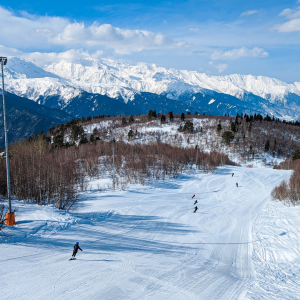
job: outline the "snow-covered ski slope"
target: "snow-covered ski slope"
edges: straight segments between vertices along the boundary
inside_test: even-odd
[[[300,277],[300,230],[299,208],[289,208],[270,200],[270,192],[275,185],[290,176],[290,171],[256,168],[232,167],[219,168],[214,174],[193,173],[164,181],[157,181],[147,186],[130,186],[126,192],[102,193],[93,190],[84,194],[84,200],[76,212],[66,213],[52,208],[14,202],[17,212],[17,227],[5,229],[8,237],[1,237],[0,258],[1,267],[0,278],[1,299],[276,299],[299,299]],[[69,261],[73,246],[78,240],[83,250],[74,261]],[[198,211],[193,213],[194,199],[198,200]],[[191,199],[195,192],[196,198]]]

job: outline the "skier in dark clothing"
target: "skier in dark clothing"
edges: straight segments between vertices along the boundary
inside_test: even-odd
[[[232,178],[234,175],[234,173],[232,173]]]
[[[193,194],[192,199],[195,197],[195,194]]]
[[[83,251],[79,246],[79,242],[77,242],[74,246],[73,255],[71,256],[75,258],[75,257],[77,253],[79,248],[82,252]]]
[[[236,187],[238,187],[238,183],[236,183]]]
[[[198,203],[197,200],[195,200],[194,205]]]
[[[195,213],[198,209],[198,207],[196,205],[194,212]]]

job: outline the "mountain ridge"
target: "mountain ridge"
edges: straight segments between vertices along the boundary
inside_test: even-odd
[[[82,52],[82,59],[62,58],[55,60],[30,61],[17,57],[9,58],[5,71],[7,90],[17,95],[29,98],[40,104],[45,104],[47,98],[57,96],[57,108],[63,109],[84,92],[92,94],[105,95],[114,99],[123,99],[124,104],[129,104],[144,92],[164,96],[170,100],[182,101],[189,108],[188,102],[183,99],[196,97],[200,93],[204,94],[208,101],[205,105],[207,108],[214,95],[224,94],[235,98],[237,106],[244,106],[250,109],[259,109],[259,113],[270,114],[281,119],[292,120],[298,120],[300,112],[300,82],[286,83],[277,79],[263,76],[243,75],[235,74],[223,76],[212,76],[194,71],[168,69],[151,64],[139,63],[135,65],[126,64],[109,59],[98,59],[91,56],[87,52]],[[195,106],[195,110],[203,110],[203,106]],[[224,105],[225,97],[221,96]]]

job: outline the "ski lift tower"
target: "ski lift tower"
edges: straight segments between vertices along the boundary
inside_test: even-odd
[[[5,142],[6,159],[7,179],[7,187],[8,207],[8,212],[6,215],[6,225],[11,226],[15,225],[15,214],[16,213],[12,212],[11,205],[11,198],[10,177],[9,161],[8,142],[7,130],[6,109],[5,102],[4,81],[4,73],[3,68],[5,67],[3,66],[7,64],[7,57],[0,57],[1,68],[2,72],[2,87],[3,107],[4,126]]]

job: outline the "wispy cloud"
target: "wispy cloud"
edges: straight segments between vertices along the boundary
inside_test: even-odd
[[[188,29],[189,31],[194,32],[199,32],[200,30],[200,29],[196,27],[192,27]]]
[[[221,73],[225,71],[228,67],[228,64],[221,64],[215,65],[213,61],[211,61],[210,60],[209,65],[215,68]]]
[[[256,48],[251,49],[245,48],[247,47],[243,47],[238,49],[233,49],[225,52],[220,50],[214,51],[212,55],[211,54],[211,59],[215,60],[222,59],[237,59],[243,57],[268,57],[269,55],[268,51],[267,53],[263,48],[254,47]]]
[[[298,8],[293,10],[293,9],[288,8],[283,10],[279,15],[280,16],[287,17],[285,18],[290,19],[289,21],[279,24],[277,24],[270,28],[281,32],[291,32],[300,31],[300,11],[299,6]],[[300,3],[300,0],[298,0],[298,3]]]
[[[287,8],[288,9],[284,9],[279,15],[280,16],[284,16],[290,19],[294,19],[300,17],[300,10],[298,9],[294,10]]]
[[[244,12],[240,15],[243,16],[247,16],[252,15],[258,12],[257,10],[249,10]]]

